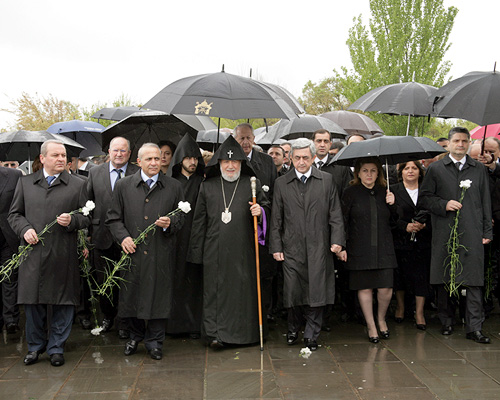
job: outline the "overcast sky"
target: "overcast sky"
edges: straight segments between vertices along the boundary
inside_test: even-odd
[[[128,95],[136,104],[143,104],[168,84],[183,77],[220,71],[224,63],[226,72],[247,76],[252,67],[253,77],[284,86],[298,97],[305,83],[310,79],[315,82],[332,75],[332,70],[351,65],[346,40],[355,16],[362,14],[367,25],[369,14],[369,0],[336,1],[330,0],[284,1],[273,0],[233,1],[218,0],[166,1],[92,0],[80,1],[58,0],[2,0],[0,4],[0,108],[10,108],[10,101],[19,97],[22,92],[44,96],[51,95],[87,107],[98,102],[111,102],[122,94]],[[498,25],[500,2],[489,0],[444,0],[445,7],[453,5],[460,9],[450,39],[452,45],[445,58],[453,63],[451,74],[455,78],[469,72],[492,70],[495,61],[500,61]],[[6,128],[14,122],[11,114],[0,111],[0,128]]]

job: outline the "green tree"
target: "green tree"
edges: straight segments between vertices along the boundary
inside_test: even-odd
[[[342,93],[343,91],[338,79],[331,77],[329,77],[316,84],[311,81],[307,82],[302,91],[302,96],[298,99],[308,114],[319,115],[330,111],[347,108],[349,104],[348,101]]]
[[[14,129],[23,130],[44,130],[56,122],[81,118],[81,113],[78,105],[65,100],[59,100],[49,93],[48,97],[40,97],[37,93],[33,96],[23,92],[19,98],[11,102],[12,109],[6,111],[13,113],[16,117]]]
[[[353,70],[348,71],[345,67],[341,67],[341,73],[334,71],[338,80],[342,95],[352,102],[374,88],[385,85],[413,81],[439,87],[443,85],[452,63],[442,60],[450,45],[448,41],[458,9],[454,7],[443,8],[443,0],[370,0],[370,8],[371,16],[368,27],[363,25],[361,16],[354,19],[354,25],[349,31],[348,45],[353,66]],[[387,134],[402,134],[406,132],[407,117],[393,116],[371,113],[371,117],[378,123]],[[414,132],[417,127],[421,130],[422,120],[413,118],[409,132]],[[425,122],[423,131],[429,130],[429,124]]]
[[[134,106],[133,100],[126,94],[122,93],[118,98],[114,100],[111,104],[98,102],[89,107],[82,110],[83,120],[90,121],[98,122],[106,127],[117,121],[115,121],[91,118],[92,115],[98,111],[103,108],[110,107],[115,107]],[[138,107],[142,107],[142,104],[137,106]]]

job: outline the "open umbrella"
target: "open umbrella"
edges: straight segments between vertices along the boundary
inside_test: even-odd
[[[378,157],[381,162],[386,164],[386,170],[388,174],[388,165],[391,165],[403,162],[432,158],[447,151],[432,140],[426,137],[398,136],[384,136],[368,140],[352,143],[340,150],[338,154],[333,158],[332,163],[354,167],[357,159],[367,157]],[[388,176],[386,181],[389,182]]]
[[[132,106],[122,106],[118,107],[109,107],[103,108],[94,113],[91,118],[108,120],[119,121],[132,114],[138,111],[142,111],[140,107]]]
[[[10,132],[0,133],[0,158],[19,161],[19,162],[28,161],[29,171],[31,171],[31,161],[40,154],[41,145],[47,140],[61,140],[65,145],[69,157],[77,157],[85,147],[63,135],[50,133],[46,131],[33,131],[19,130]]]
[[[220,131],[216,128],[214,129],[199,131],[196,137],[196,141],[203,150],[214,152],[217,143],[223,143],[227,138],[227,137],[231,135],[231,130],[226,128],[220,129]]]
[[[331,111],[320,115],[320,117],[327,118],[338,124],[341,127],[349,134],[360,134],[366,137],[372,136],[377,133],[383,133],[383,130],[370,118],[364,114],[343,110],[338,110],[336,111]]]
[[[381,86],[370,91],[355,101],[348,109],[352,110],[357,109],[363,111],[377,111],[384,114],[397,115],[408,115],[408,122],[406,135],[409,135],[410,116],[418,117],[429,116],[432,112],[432,101],[428,98],[438,90],[435,87],[415,82],[406,82]]]
[[[215,124],[209,119],[200,120],[197,116],[176,116],[158,111],[144,110],[132,114],[120,121],[111,125],[104,130],[102,134],[102,143],[103,149],[107,149],[111,140],[115,137],[120,136],[128,139],[131,143],[132,157],[135,158],[138,150],[143,143],[149,142],[158,143],[163,140],[170,140],[176,145],[186,132],[195,137],[199,129],[216,128]]]
[[[143,108],[162,111],[172,114],[190,114],[211,116],[235,120],[242,118],[291,118],[295,116],[293,109],[272,89],[259,81],[223,72],[206,74],[183,78],[168,85],[146,103]]]
[[[80,157],[86,157],[90,156],[103,155],[101,143],[102,143],[101,136],[101,132],[106,128],[102,125],[92,121],[70,120],[72,121],[65,121],[56,123],[47,128],[47,132],[55,134],[60,134],[69,138],[81,144],[86,149],[79,154]]]
[[[471,138],[474,139],[483,139],[487,137],[497,137],[500,133],[500,123],[498,124],[493,124],[485,126],[478,126],[470,131]]]
[[[269,128],[269,136],[273,138],[271,143],[273,143],[279,139],[287,139],[289,140],[302,137],[312,138],[312,134],[319,129],[325,129],[331,133],[332,137],[339,138],[345,138],[349,134],[337,124],[329,119],[318,116],[310,115],[304,115],[302,116],[298,116],[289,120],[282,120]]]

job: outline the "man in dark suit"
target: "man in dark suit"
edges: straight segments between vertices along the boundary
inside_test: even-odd
[[[23,304],[26,316],[26,339],[28,346],[28,352],[24,359],[24,365],[36,363],[40,354],[47,350],[52,366],[60,366],[64,364],[63,352],[65,343],[71,331],[75,306],[79,305],[80,281],[79,259],[77,248],[78,230],[88,227],[91,218],[80,213],[69,214],[69,212],[80,209],[85,205],[87,194],[85,181],[71,175],[65,170],[66,162],[66,150],[62,141],[48,140],[42,144],[40,158],[43,168],[35,173],[19,179],[14,195],[8,218],[9,223],[18,237],[22,239],[22,243],[33,245],[32,249],[19,268],[18,293],[18,303]],[[38,234],[57,217],[57,223],[45,234],[41,245]],[[51,308],[50,328],[47,335],[48,313]]]
[[[140,169],[136,165],[129,163],[131,153],[129,140],[120,137],[116,137],[110,142],[109,151],[110,161],[94,168],[90,169],[87,188],[89,199],[94,201],[96,205],[93,214],[92,224],[90,230],[94,266],[97,272],[97,282],[102,282],[107,265],[104,257],[113,260],[118,260],[121,255],[121,247],[114,242],[111,234],[105,223],[107,210],[111,207],[112,193],[116,182],[123,177],[132,175]],[[110,331],[118,311],[118,288],[116,287],[111,295],[112,302],[107,296],[100,297],[100,305],[104,318],[102,324],[104,331]],[[119,337],[125,339],[129,336],[125,325],[120,321],[117,325]]]
[[[234,130],[234,137],[242,148],[257,177],[261,183],[262,189],[270,203],[272,203],[274,183],[278,175],[276,167],[271,156],[261,152],[253,150],[254,141],[255,137],[253,132],[253,128],[249,123],[244,123],[237,126]],[[277,265],[275,261],[269,253],[267,236],[266,239],[266,245],[260,245],[259,256],[261,271],[261,286],[263,310],[268,313],[268,319],[272,321],[273,319],[271,308],[272,298],[272,282],[277,270]]]
[[[19,239],[13,231],[7,221],[7,217],[17,183],[23,172],[10,168],[0,167],[0,265],[2,265],[10,259],[17,251],[19,244]],[[0,330],[5,323],[7,333],[11,334],[16,333],[19,329],[19,308],[17,304],[17,269],[11,275],[9,280],[2,282],[0,287],[2,310],[0,314]]]

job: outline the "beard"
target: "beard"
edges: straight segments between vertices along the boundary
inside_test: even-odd
[[[235,172],[233,176],[228,176],[221,168],[221,174],[223,179],[229,182],[233,182],[239,179],[240,178],[241,170]]]

